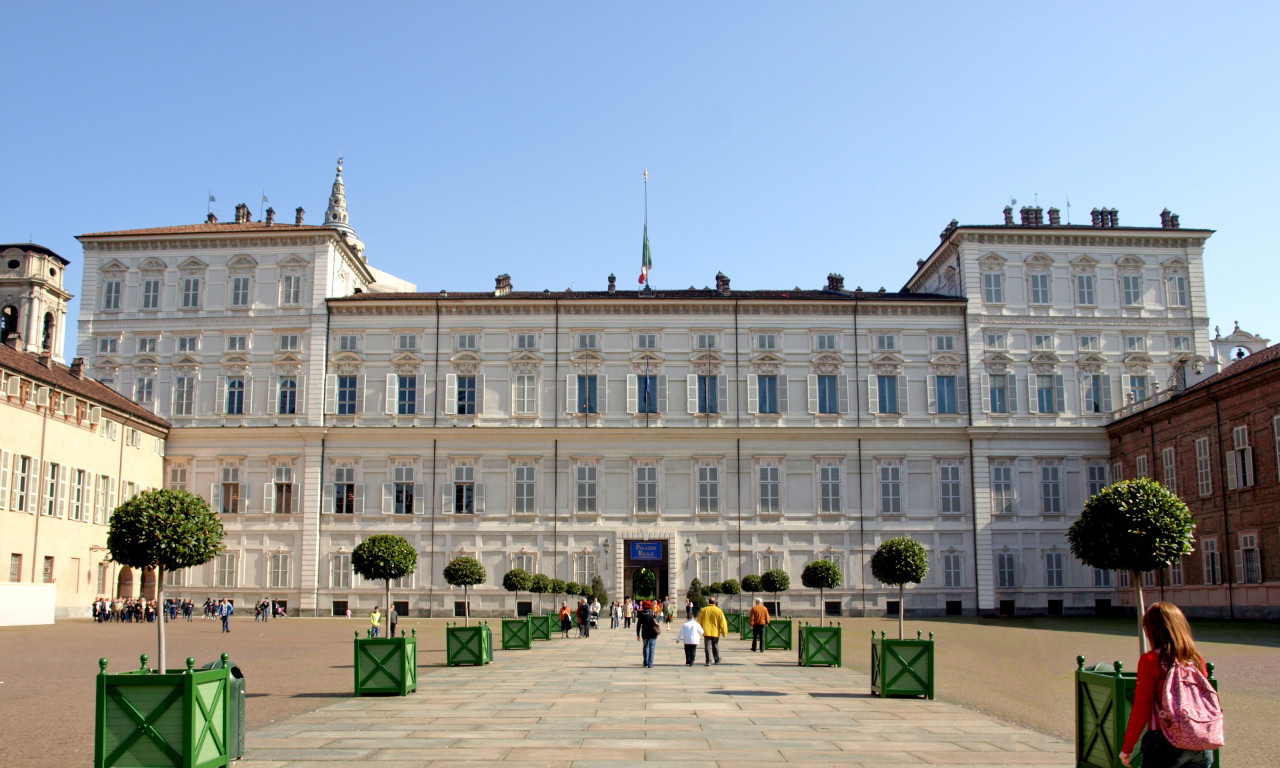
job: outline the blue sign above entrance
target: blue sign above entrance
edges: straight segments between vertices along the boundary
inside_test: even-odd
[[[656,541],[630,541],[630,559],[637,561],[660,561],[665,559],[665,541],[658,540]]]

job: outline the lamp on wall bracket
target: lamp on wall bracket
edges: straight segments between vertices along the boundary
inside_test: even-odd
[[[692,544],[691,539],[687,538],[684,544],[684,550],[685,548],[686,555],[690,555],[692,551]]]

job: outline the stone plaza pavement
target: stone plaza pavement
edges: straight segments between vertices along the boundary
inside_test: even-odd
[[[571,767],[644,765],[728,768],[787,764],[814,766],[1068,766],[1074,763],[1073,743],[1019,727],[956,705],[918,699],[882,699],[869,695],[869,676],[843,668],[798,667],[794,651],[750,652],[747,641],[722,639],[722,665],[703,666],[701,649],[695,667],[686,667],[673,627],[659,638],[655,668],[645,670],[633,629],[596,629],[590,638],[535,642],[532,651],[495,651],[494,663],[484,667],[420,668],[418,692],[405,697],[358,697],[248,732],[242,768],[290,768],[364,762],[391,767],[492,764]]]

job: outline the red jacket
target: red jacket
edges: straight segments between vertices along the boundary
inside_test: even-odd
[[[1131,754],[1144,730],[1153,724],[1153,715],[1158,689],[1164,674],[1161,664],[1158,651],[1152,650],[1142,655],[1139,661],[1134,699],[1121,752]],[[1202,673],[1208,675],[1203,662],[1200,666]]]

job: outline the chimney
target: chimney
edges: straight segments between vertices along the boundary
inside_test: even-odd
[[[1161,229],[1170,229],[1170,211],[1165,207],[1160,213]]]
[[[1014,224],[1011,206],[1005,206],[1003,210],[1004,220],[1004,226],[1011,226]]]
[[[1112,207],[1109,211],[1109,227],[1119,227],[1118,214],[1118,210]]]
[[[958,220],[952,219],[948,225],[940,234],[940,240],[945,242],[949,237],[958,227]]]
[[[1048,208],[1049,222],[1049,226],[1060,226],[1060,210],[1054,207]]]
[[[20,331],[12,331],[4,340],[7,345],[14,349],[21,349],[23,345],[23,338]]]
[[[77,379],[83,379],[84,358],[79,357],[74,358],[69,368],[70,375]]]
[[[730,289],[730,279],[721,272],[718,272],[716,276],[716,288],[720,293],[725,294],[729,293]]]
[[[37,359],[38,363],[42,366],[46,368],[50,368],[51,356],[49,352],[45,351],[40,353]]]
[[[217,215],[211,212],[207,214],[206,223],[212,224],[216,224],[218,221]]]
[[[274,223],[274,208],[268,207],[265,212],[265,224],[268,226],[272,226]]]
[[[842,275],[835,273],[830,273],[827,278],[827,291],[844,291],[844,280]]]
[[[1170,228],[1175,230],[1180,228],[1179,215],[1173,212],[1170,216]]]
[[[505,273],[495,278],[495,286],[494,295],[499,297],[509,295],[512,291],[512,285],[510,275]]]
[[[609,294],[616,294],[616,275],[611,273],[608,277],[608,290],[607,288]]]
[[[303,207],[299,206],[295,212],[295,225],[299,226],[303,225],[304,214],[305,212]]]
[[[1101,218],[1101,211],[1096,207],[1091,210],[1091,225],[1094,227],[1102,227]]]
[[[1023,206],[1019,211],[1020,217],[1020,221],[1022,226],[1027,226],[1029,222],[1029,207]]]

